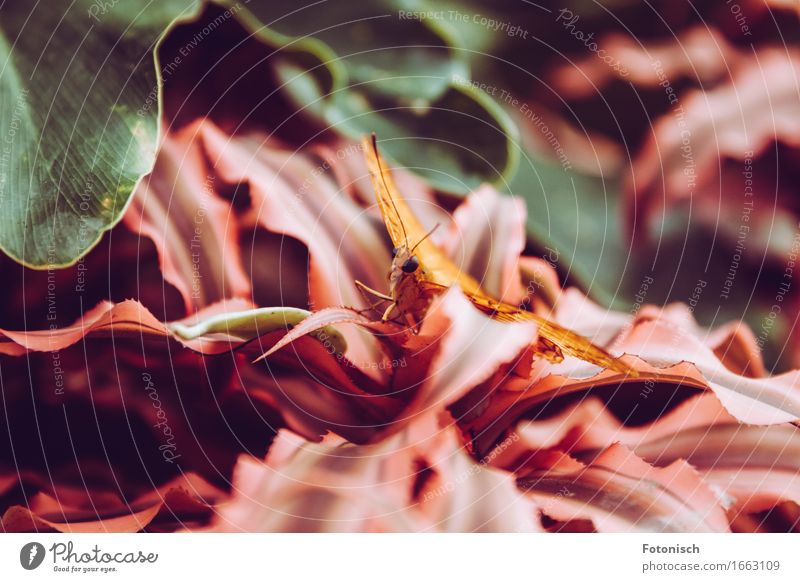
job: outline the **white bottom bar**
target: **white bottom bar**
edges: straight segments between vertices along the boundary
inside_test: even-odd
[[[178,579],[187,582],[192,575],[200,580],[315,580],[353,582],[414,582],[439,576],[448,580],[468,581],[511,580],[542,580],[551,575],[558,580],[572,580],[585,576],[587,580],[800,580],[800,537],[788,534],[669,535],[519,534],[326,534],[161,534],[43,535],[0,534],[0,572],[3,580],[96,579],[130,581]],[[37,562],[41,564],[31,571],[22,566]],[[40,547],[30,550],[33,541],[44,547],[43,560]]]

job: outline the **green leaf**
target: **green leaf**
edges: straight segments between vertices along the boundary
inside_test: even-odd
[[[517,174],[508,186],[510,192],[525,199],[528,211],[527,231],[530,239],[551,261],[557,256],[557,268],[571,282],[578,285],[591,296],[604,305],[624,309],[629,306],[628,295],[620,284],[628,268],[630,251],[624,242],[619,210],[619,185],[616,179],[606,179],[565,170],[562,166],[539,158],[536,154],[526,153],[522,157]]]
[[[0,7],[0,177],[0,248],[16,260],[34,268],[66,267],[84,254],[118,221],[138,181],[153,167],[159,134],[160,80],[152,53],[165,30],[178,18],[194,16],[201,6],[198,0],[162,0],[152,3],[49,0],[45,3],[5,2]]]
[[[393,102],[365,92],[360,95],[342,94],[326,112],[328,122],[350,137],[355,139],[374,130],[380,140],[382,151],[395,162],[419,174],[439,190],[462,193],[471,191],[484,182],[500,182],[515,172],[519,154],[512,140],[516,137],[516,128],[502,109],[483,93],[470,87],[451,87],[439,98],[429,104],[412,107],[398,108]]]
[[[287,307],[274,307],[270,308],[258,308],[242,311],[217,314],[190,325],[180,322],[169,324],[170,329],[180,338],[186,340],[193,340],[211,335],[220,334],[247,341],[274,331],[291,329],[313,314],[309,310]],[[328,342],[334,353],[343,355],[347,349],[347,342],[343,335],[330,325],[310,333],[310,335],[324,342]]]
[[[373,131],[377,133],[387,154],[395,163],[420,173],[439,189],[464,193],[484,182],[501,182],[514,171],[518,156],[512,146],[517,129],[502,109],[489,97],[460,80],[469,80],[469,67],[465,53],[456,49],[457,36],[452,26],[440,21],[404,17],[401,10],[414,8],[414,4],[401,0],[380,0],[376,2],[342,0],[335,2],[272,2],[254,3],[237,13],[246,28],[282,54],[294,53],[294,58],[279,61],[276,70],[283,89],[302,111],[353,140]],[[297,57],[304,49],[310,55],[305,63],[298,63]],[[330,83],[319,82],[323,71],[329,76]]]
[[[446,89],[453,73],[468,74],[465,64],[452,49],[447,31],[432,21],[423,21],[401,18],[395,0],[379,0],[371,2],[356,0],[338,0],[331,2],[274,0],[247,5],[251,15],[261,23],[266,34],[279,35],[300,47],[311,41],[329,48],[330,60],[325,63],[336,76],[336,86],[333,91],[350,85],[352,89],[362,83],[370,83],[373,91],[378,90],[388,96],[413,100],[438,98]],[[418,81],[422,73],[426,77],[425,83]]]

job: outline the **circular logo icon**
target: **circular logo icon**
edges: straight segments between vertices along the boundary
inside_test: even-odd
[[[27,570],[33,570],[40,566],[45,557],[45,548],[41,543],[35,542],[30,542],[23,546],[20,552],[20,562],[23,568]]]

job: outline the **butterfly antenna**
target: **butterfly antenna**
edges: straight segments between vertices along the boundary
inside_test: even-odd
[[[375,157],[377,161],[380,173],[381,179],[387,192],[390,191],[384,175],[384,171],[381,162],[381,157],[378,150],[376,134],[373,132],[371,135],[373,148],[375,153]],[[399,222],[403,231],[403,235],[407,246],[408,244],[408,238],[404,223],[397,207],[393,196],[389,196]]]
[[[411,248],[410,253],[413,253],[418,246],[424,241],[428,238],[437,230],[440,225],[440,223],[436,223],[433,227],[433,228],[429,230],[425,236],[421,239]]]

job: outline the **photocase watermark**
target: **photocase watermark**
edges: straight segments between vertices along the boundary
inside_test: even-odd
[[[45,557],[46,553],[44,546],[40,543],[36,542],[28,542],[20,549],[20,565],[26,570],[33,570],[39,567],[42,563]]]
[[[520,309],[529,309],[530,306],[538,290],[542,288],[546,283],[536,276],[531,276],[527,283],[525,296],[519,305]],[[560,256],[559,250],[545,245],[546,253],[542,254],[540,258],[549,267],[556,270]]]
[[[52,571],[56,572],[77,574],[98,573],[112,573],[118,571],[117,565],[152,564],[158,562],[159,554],[155,552],[145,552],[141,550],[127,551],[106,551],[96,544],[88,550],[79,550],[72,541],[54,543],[47,549],[40,542],[29,542],[22,546],[19,556],[20,564],[25,570],[35,570],[43,564],[48,555],[51,557]]]
[[[472,463],[468,469],[458,474],[455,478],[451,479],[424,493],[422,501],[427,502],[452,492],[459,486],[467,482],[473,476],[479,473],[498,456],[520,439],[519,434],[515,432],[501,442],[486,456],[477,463]]]
[[[414,11],[398,10],[398,20],[414,20],[418,21],[431,20],[445,20],[454,22],[475,24],[483,27],[493,32],[501,33],[513,38],[515,37],[527,40],[531,33],[526,29],[518,25],[512,23],[487,16],[479,13],[469,13],[456,10],[440,10]]]
[[[549,498],[539,509],[542,514],[549,516],[552,512],[554,506],[562,499],[571,497],[574,495],[566,485],[562,485],[557,491],[556,494]]]
[[[459,75],[454,75],[451,80],[454,84],[479,90],[493,97],[500,102],[518,111],[522,117],[530,121],[541,134],[543,139],[548,143],[565,172],[571,169],[572,165],[560,141],[554,132],[539,114],[525,101],[518,98],[508,90],[486,83],[482,83],[465,78]]]
[[[800,255],[800,223],[797,224],[798,230],[793,238],[787,257],[782,277],[779,281],[772,305],[768,314],[763,318],[758,336],[755,341],[760,349],[765,345],[775,325],[777,319],[783,310],[783,303],[792,286],[793,280],[794,270]]]
[[[190,295],[192,299],[201,302],[203,293],[202,282],[203,274],[202,276],[203,231],[208,210],[208,202],[214,194],[215,181],[216,177],[210,174],[205,179],[198,206],[195,212],[194,221],[194,227],[189,242],[191,266],[190,285]]]
[[[740,4],[733,0],[724,0],[730,12],[740,29],[741,33],[745,36],[752,36],[752,32],[747,21],[747,18]]]
[[[29,89],[23,89],[18,95],[11,113],[8,125],[2,140],[2,150],[0,150],[0,204],[4,201],[8,177],[12,174],[10,163],[18,133],[22,127],[23,112],[26,106],[29,93]]]
[[[360,157],[364,154],[360,143],[349,143],[345,146],[332,151],[332,157],[321,159],[321,162],[312,168],[304,180],[297,189],[290,204],[304,206],[303,199],[316,184],[318,179],[322,176],[328,174],[334,167],[336,161],[344,161],[354,155]]]
[[[46,319],[48,323],[48,327],[51,332],[48,341],[50,358],[54,382],[54,393],[59,396],[64,395],[65,381],[65,372],[62,366],[60,349],[53,349],[53,344],[59,326],[57,320],[58,319],[57,288],[56,274],[57,268],[55,261],[57,250],[57,245],[52,241],[47,248],[48,266],[46,278],[46,291],[45,296],[46,308]]]
[[[178,70],[185,59],[205,40],[243,8],[242,4],[247,4],[250,0],[243,0],[231,6],[202,28],[182,46],[178,49],[177,54],[172,59],[161,66],[161,84],[166,84],[169,78]],[[154,105],[157,105],[160,91],[158,86],[154,86],[145,98],[145,102],[137,111],[138,117],[144,117],[150,112]]]
[[[96,0],[87,8],[87,15],[92,19],[100,23],[100,17],[104,16],[110,12],[121,0]]]
[[[361,362],[357,365],[345,358],[345,354],[341,350],[340,342],[336,339],[331,337],[324,329],[321,329],[310,334],[322,344],[323,348],[331,355],[338,359],[343,365],[353,367],[358,367],[362,369],[379,370],[392,370],[400,368],[406,368],[408,364],[406,357],[376,361],[371,361]]]
[[[691,314],[694,312],[704,290],[708,284],[704,279],[698,279],[692,291],[688,300],[688,308]],[[681,327],[672,329],[672,337],[669,346],[671,349],[676,347],[682,343],[689,332]],[[641,398],[646,399],[654,391],[655,383],[654,379],[647,379],[643,384],[640,394]]]
[[[677,125],[679,142],[678,145],[683,163],[683,173],[686,178],[687,195],[691,197],[694,193],[697,181],[696,166],[691,143],[692,135],[687,123],[685,111],[683,107],[679,102],[678,96],[666,75],[660,60],[654,60],[651,64],[659,81],[659,85],[663,87],[667,96],[668,101],[673,108],[673,115]]]
[[[568,157],[559,140],[551,128],[544,121],[541,116],[534,111],[528,103],[523,102],[519,108],[520,113],[526,118],[531,121],[540,132],[543,137],[553,150],[562,167],[565,172],[571,169],[572,165]]]
[[[667,96],[669,103],[674,106],[678,103],[679,98],[670,81],[667,77],[660,60],[655,60],[651,64],[658,79],[658,83],[664,90]]]
[[[652,274],[644,276],[640,284],[639,288],[634,296],[634,303],[630,312],[634,317],[638,314],[647,296],[648,291],[654,282],[654,278]]]
[[[728,299],[744,253],[746,244],[745,244],[750,232],[749,222],[754,208],[753,189],[753,151],[746,151],[744,159],[744,165],[742,173],[744,179],[743,198],[743,204],[739,227],[737,232],[736,243],[726,277],[721,291],[719,297],[726,300]]]
[[[376,362],[365,362],[359,366],[365,369],[382,370],[401,368],[405,368],[408,364],[406,358],[402,357],[403,358],[387,360]]]
[[[91,209],[91,203],[95,190],[95,185],[94,180],[90,178],[85,184],[84,188],[78,194],[79,199],[78,206],[80,213],[80,221],[78,229],[77,238],[81,248],[87,248],[89,245],[89,232],[88,219]],[[83,293],[86,289],[86,281],[87,267],[84,256],[76,262],[76,279],[74,287],[75,293]]]
[[[643,384],[642,388],[640,392],[640,398],[647,399],[649,395],[653,392],[655,384],[654,379],[648,378]]]
[[[598,58],[623,77],[627,77],[629,73],[626,67],[616,58],[608,54],[606,50],[600,47],[599,43],[594,38],[595,32],[587,33],[575,27],[580,20],[580,16],[575,14],[570,8],[563,8],[558,11],[556,18],[556,22],[561,24],[575,38],[582,43],[587,49],[595,54]]]
[[[701,297],[703,291],[707,286],[707,281],[699,278],[689,297],[687,301],[688,308],[691,314],[696,310],[696,307]]]
[[[303,182],[296,188],[291,188],[292,196],[287,201],[288,203],[285,210],[289,215],[296,213],[307,206],[306,197],[316,197],[319,189],[318,181],[334,169],[337,162],[342,162],[353,156],[360,158],[364,155],[361,143],[349,143],[345,146],[335,149],[326,149],[329,154],[326,158],[321,156],[318,164],[311,166]]]
[[[337,346],[337,342],[323,329],[314,333],[313,336],[322,344],[326,351],[338,358],[343,358],[343,354],[339,350]]]
[[[617,335],[612,348],[618,347],[633,327],[638,314],[646,300],[649,290],[654,283],[654,275],[651,273],[645,275],[640,282],[638,289],[634,296],[634,301],[629,311],[631,318],[622,328]]]
[[[142,376],[145,391],[152,402],[152,405],[156,412],[156,417],[158,421],[153,425],[155,429],[160,429],[166,441],[158,447],[158,448],[166,462],[173,464],[181,455],[176,453],[177,447],[174,434],[168,422],[167,416],[150,373],[144,372]]]

